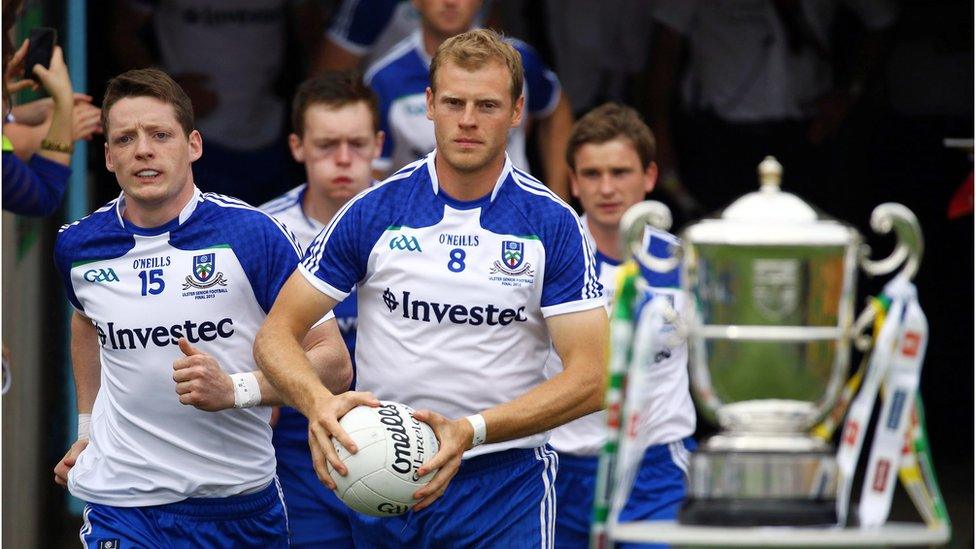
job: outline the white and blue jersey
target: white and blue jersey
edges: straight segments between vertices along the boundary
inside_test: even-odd
[[[430,58],[423,47],[421,32],[418,30],[395,46],[389,53],[377,61],[365,74],[364,80],[378,96],[381,127],[385,134],[381,157],[373,163],[376,169],[386,172],[396,170],[422,157],[435,148],[436,143],[432,121],[427,119],[425,90],[429,85]],[[537,53],[525,43],[512,39],[506,39],[521,54],[525,78],[524,90],[526,111],[534,118],[545,118],[555,110],[561,94],[559,81],[555,74],[543,64]],[[525,131],[529,116],[523,116],[521,125],[509,131],[507,151],[515,166],[526,171],[528,166],[525,150]]]
[[[302,184],[261,206],[260,209],[273,216],[292,231],[303,251],[325,227],[322,223],[305,215],[302,204],[308,184]],[[306,418],[291,407],[282,407],[278,422],[275,427],[275,439],[307,444],[308,423]],[[338,304],[333,310],[340,331],[351,357],[355,357],[357,322],[357,300],[352,296]]]
[[[360,66],[368,66],[411,33],[420,28],[420,15],[410,0],[343,0],[334,17],[327,32],[328,38],[349,52],[364,57]]]
[[[155,229],[141,229],[123,218],[124,195],[79,221],[62,227],[55,249],[55,261],[71,304],[93,322],[100,347],[100,385],[92,412],[90,442],[69,473],[68,486],[72,494],[91,503],[121,507],[139,507],[167,504],[191,498],[219,498],[257,492],[271,483],[275,473],[275,456],[271,445],[270,408],[259,407],[208,412],[180,404],[173,379],[173,362],[183,356],[177,341],[184,336],[197,348],[215,357],[228,374],[258,370],[251,353],[254,338],[281,287],[297,265],[300,251],[292,235],[271,217],[236,199],[197,191],[175,220]]]
[[[360,303],[356,354],[358,389],[372,392],[380,399],[403,402],[416,409],[428,408],[451,418],[464,417],[512,400],[545,381],[545,362],[552,351],[546,317],[603,307],[604,299],[584,231],[574,211],[539,182],[507,161],[492,192],[474,201],[458,201],[440,190],[434,164],[436,150],[350,201],[310,246],[299,270],[317,289],[337,300],[345,299],[355,286]],[[546,442],[547,432],[516,440],[480,446],[466,453],[466,457],[512,448],[537,448]]]
[[[682,344],[659,354],[653,367],[647,370],[650,377],[645,383],[648,406],[642,411],[638,425],[638,439],[644,447],[675,442],[693,434],[696,426],[695,408],[690,395],[687,367],[688,355],[687,344]],[[554,429],[550,442],[557,451],[582,456],[598,456],[607,438],[607,420],[605,411],[599,411]],[[664,296],[678,312],[683,308],[684,294],[680,289],[679,273],[677,268],[667,273],[658,273],[641,268],[641,276],[648,283],[638,308],[655,296]],[[611,307],[616,285],[616,276],[620,263],[596,251],[595,255],[597,272],[608,296],[607,307]],[[652,256],[663,258],[670,257],[670,247],[678,241],[673,235],[649,228],[645,236],[646,248]],[[548,365],[550,376],[563,369],[557,357],[552,357]],[[665,325],[664,329],[673,331],[673,326]],[[584,215],[583,227],[587,227]]]

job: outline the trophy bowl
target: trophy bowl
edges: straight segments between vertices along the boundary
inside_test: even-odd
[[[681,266],[682,288],[687,292],[689,308],[684,314],[688,335],[691,388],[703,417],[719,425],[720,433],[708,439],[690,461],[688,498],[679,513],[679,523],[693,525],[738,526],[800,526],[836,524],[837,463],[831,444],[809,433],[835,406],[847,376],[854,325],[854,295],[859,260],[869,275],[889,272],[908,255],[901,245],[894,255],[881,262],[867,261],[861,236],[852,226],[827,217],[795,195],[780,190],[782,166],[769,156],[759,166],[761,188],[739,198],[717,216],[692,223],[681,232],[681,248],[670,261],[651,258],[631,239],[630,248],[636,259],[655,271]],[[647,222],[665,229],[671,218],[664,205],[645,201],[623,218],[624,234],[636,235]],[[914,216],[900,205],[882,205],[882,218],[896,206],[914,221]]]

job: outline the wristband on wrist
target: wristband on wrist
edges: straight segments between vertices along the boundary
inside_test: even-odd
[[[253,372],[241,373],[231,374],[230,377],[234,385],[235,401],[234,408],[246,408],[255,406],[261,404],[261,392],[259,383],[254,373]]]
[[[44,138],[41,143],[41,149],[54,152],[58,152],[70,154],[73,152],[74,148],[73,144],[66,144],[49,140]]]
[[[486,439],[486,422],[484,418],[481,414],[476,414],[465,417],[465,419],[470,423],[473,429],[472,444],[472,448],[476,447],[484,443]]]
[[[91,413],[78,413],[77,440],[87,440],[90,438],[91,424]]]

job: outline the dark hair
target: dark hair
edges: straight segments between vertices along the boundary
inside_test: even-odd
[[[158,99],[173,106],[176,117],[187,137],[195,128],[192,104],[182,87],[163,71],[153,68],[129,70],[109,80],[102,103],[102,124],[106,135],[109,129],[108,120],[108,114],[114,104],[121,99],[129,97],[150,97]]]
[[[566,152],[566,160],[571,170],[575,170],[575,154],[583,145],[591,143],[600,144],[621,137],[628,139],[633,143],[642,165],[646,169],[655,159],[655,139],[650,129],[643,121],[637,111],[630,107],[610,102],[597,107],[586,114],[575,123],[568,141]]]
[[[373,130],[377,132],[381,129],[378,106],[378,100],[374,92],[364,84],[361,77],[357,71],[328,71],[320,76],[308,79],[300,85],[292,102],[292,126],[295,133],[300,136],[304,135],[305,126],[304,116],[309,107],[313,105],[321,104],[331,108],[339,108],[359,102],[365,102],[371,114]]]

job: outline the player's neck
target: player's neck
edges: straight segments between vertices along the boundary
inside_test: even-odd
[[[608,227],[593,223],[591,219],[587,218],[587,228],[592,236],[597,250],[603,255],[618,262],[621,258],[621,252],[619,244],[619,229]]]
[[[150,229],[162,226],[177,217],[193,196],[196,188],[191,180],[179,193],[158,203],[141,202],[128,195],[125,196],[125,207],[123,213],[123,218],[140,228]]]
[[[432,58],[441,44],[447,40],[451,36],[445,36],[422,25],[422,45],[428,57]]]
[[[310,184],[309,184],[303,198],[302,205],[302,210],[306,216],[324,225],[329,224],[343,204],[330,199],[324,194]]]
[[[453,167],[440,155],[435,155],[435,169],[439,186],[441,190],[454,199],[462,201],[469,201],[479,199],[492,191],[504,167],[506,155],[502,154],[477,171],[460,171]]]

